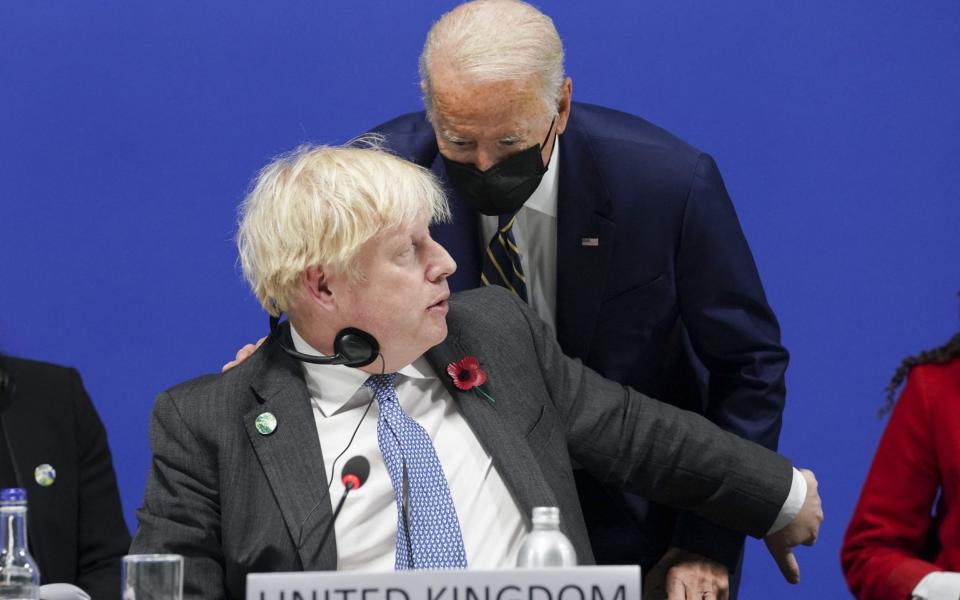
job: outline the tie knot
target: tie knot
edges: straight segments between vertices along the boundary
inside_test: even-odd
[[[372,375],[364,382],[364,386],[370,388],[373,392],[378,401],[397,397],[395,396],[395,384],[398,373],[388,373],[384,374]]]
[[[501,233],[506,233],[511,230],[514,223],[516,217],[516,213],[510,213],[512,214],[500,215],[498,219],[498,227]]]

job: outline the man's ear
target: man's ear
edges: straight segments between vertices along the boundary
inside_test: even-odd
[[[571,77],[566,77],[561,88],[561,94],[558,109],[558,116],[556,129],[557,134],[561,134],[565,131],[572,108],[572,100],[573,86]]]
[[[327,282],[327,274],[321,265],[308,267],[303,273],[302,280],[306,296],[313,303],[323,308],[330,309],[335,307],[336,301],[334,295]]]

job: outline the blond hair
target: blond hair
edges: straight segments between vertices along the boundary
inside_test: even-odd
[[[561,95],[564,78],[564,49],[558,33],[551,19],[528,3],[517,0],[476,0],[461,5],[443,15],[430,29],[420,57],[419,67],[424,104],[429,117],[433,106],[430,72],[436,61],[441,61],[460,75],[479,82],[539,78],[543,88],[543,99],[548,112],[556,111]]]
[[[379,138],[369,136],[343,147],[303,146],[274,160],[260,171],[252,185],[252,190],[240,205],[237,243],[243,272],[260,304],[274,316],[287,310],[297,295],[302,274],[308,267],[318,266],[356,278],[362,277],[354,263],[360,248],[381,231],[427,216],[431,222],[448,220],[450,214],[446,199],[434,176],[428,170],[381,150]]]

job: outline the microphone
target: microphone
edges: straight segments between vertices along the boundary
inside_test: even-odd
[[[344,492],[334,512],[332,517],[325,530],[318,546],[318,550],[323,547],[333,528],[336,520],[344,504],[346,498],[350,491],[360,488],[366,481],[369,475],[370,469],[370,463],[364,456],[356,455],[347,461],[341,471],[341,480],[345,488]]]
[[[368,460],[362,456],[358,455],[349,459],[345,464],[341,472],[341,480],[347,491],[361,487],[368,478],[370,470],[370,465]]]

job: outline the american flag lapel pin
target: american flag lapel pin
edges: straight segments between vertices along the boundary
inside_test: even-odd
[[[595,247],[599,246],[599,238],[593,237],[585,237],[581,239],[581,246],[586,247]]]

